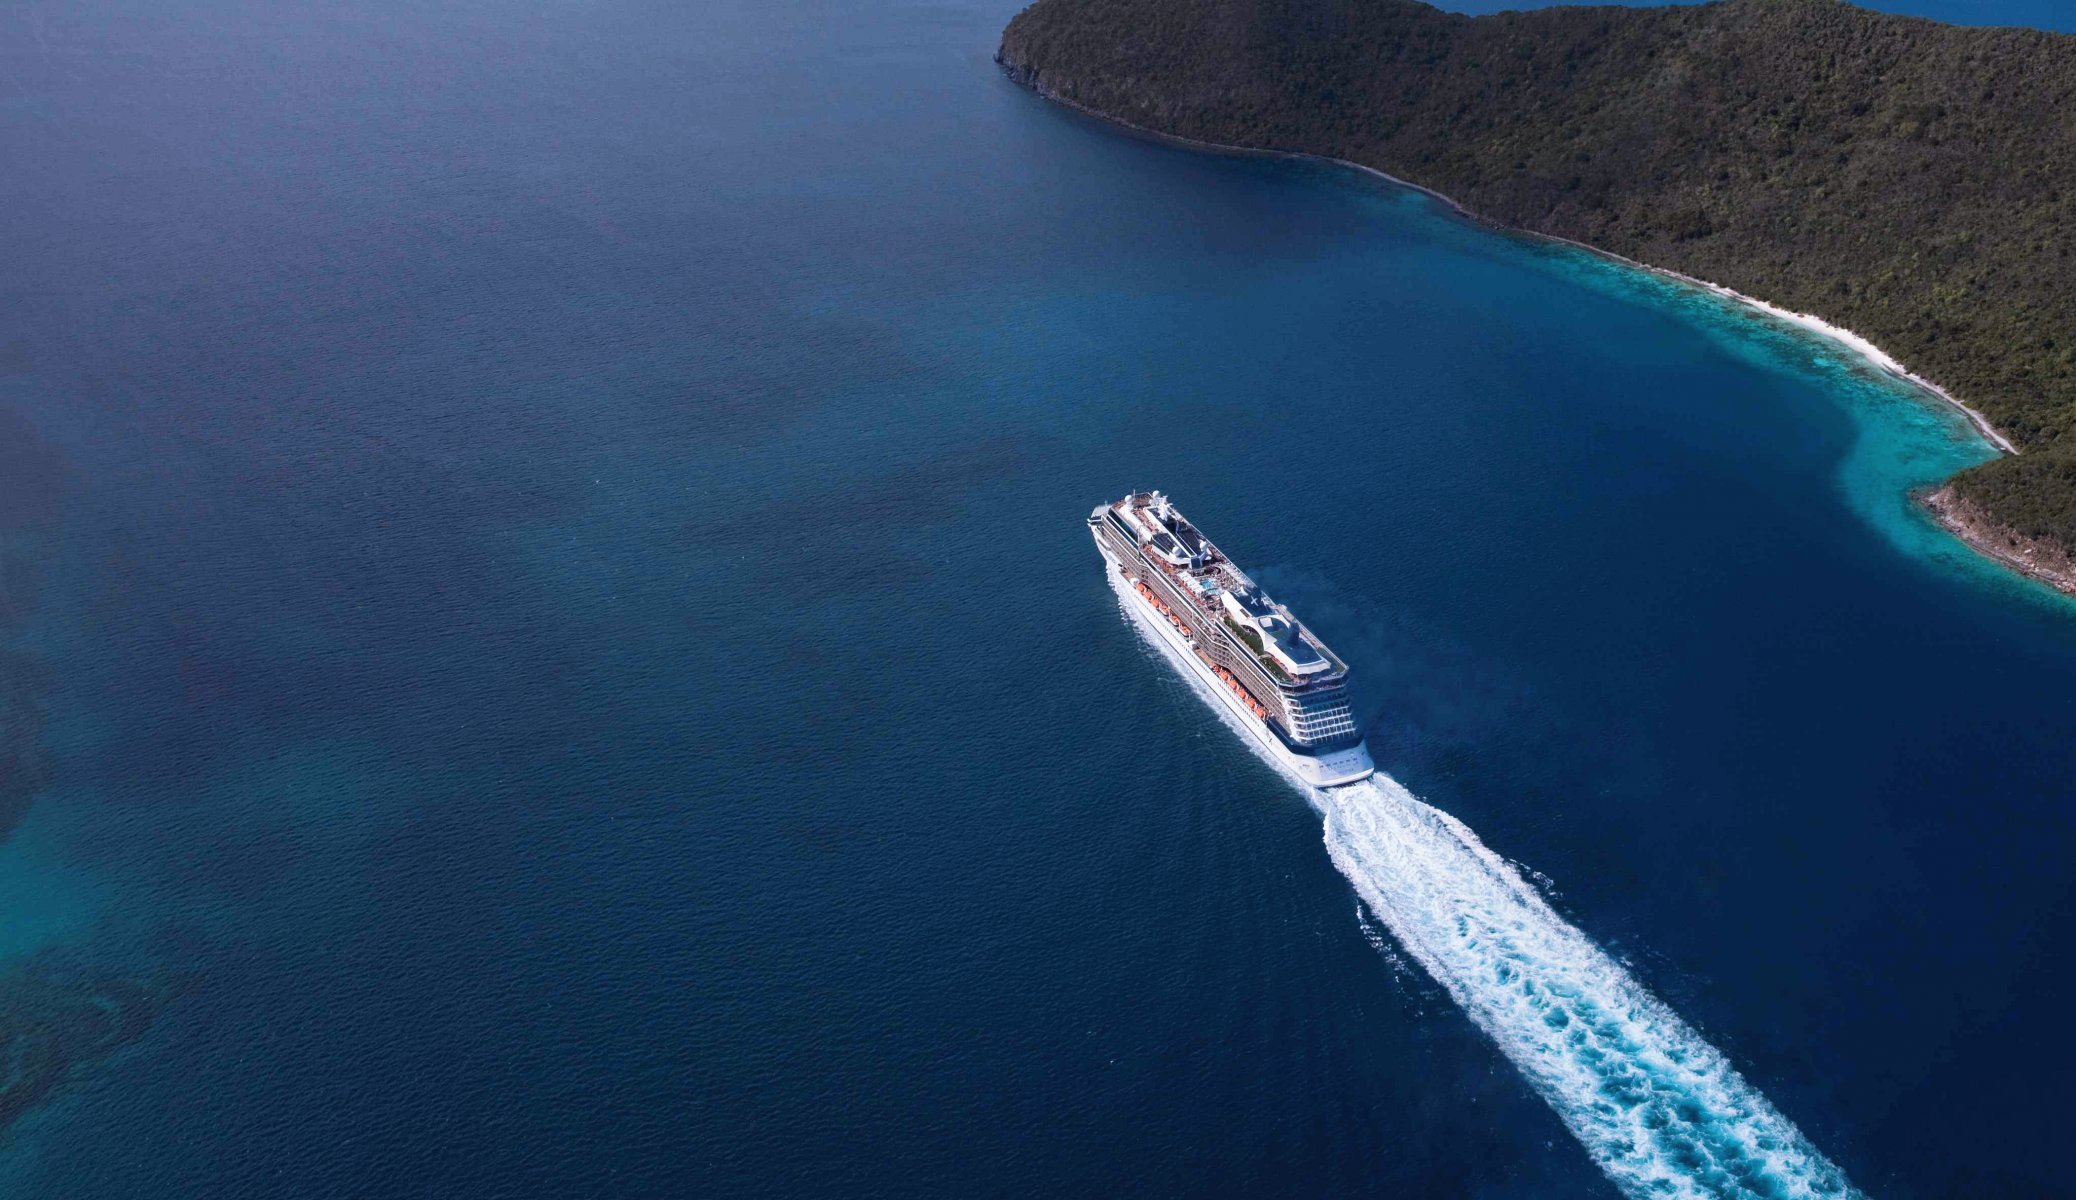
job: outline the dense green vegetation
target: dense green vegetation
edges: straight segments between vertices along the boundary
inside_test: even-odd
[[[1266,650],[1259,634],[1254,630],[1238,623],[1229,616],[1223,616],[1223,621],[1252,651],[1265,670],[1269,672],[1272,678],[1288,682],[1292,681],[1290,675]]]
[[[2026,451],[1960,475],[1954,487],[2011,527],[2076,546],[2076,70],[2076,38],[2028,30],[1963,28],[1865,11],[1828,0],[1732,0],[1690,8],[1558,8],[1469,19],[1408,0],[1040,0],[1007,27],[1000,57],[1017,78],[1093,111],[1173,135],[1239,146],[1312,153],[1356,161],[1446,193],[1480,216],[1569,239],[1710,280],[1858,331],[1978,409]]]

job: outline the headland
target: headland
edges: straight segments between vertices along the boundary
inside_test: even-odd
[[[1060,102],[1139,130],[1208,148],[1326,158],[1429,192],[1476,220],[1571,243],[1706,289],[1828,338],[1872,365],[1957,407],[2004,456],[1963,472],[1920,498],[1935,520],[1983,553],[2015,567],[2012,546],[2032,547],[2028,562],[2076,557],[2076,238],[2076,134],[2059,115],[2076,108],[2076,38],[2021,29],[1970,29],[1870,12],[1829,0],[1736,0],[1670,9],[1561,8],[1469,18],[1409,0],[1039,0],[1008,25],[998,57],[1013,78]],[[2076,592],[2076,573],[2027,569],[2036,578]]]

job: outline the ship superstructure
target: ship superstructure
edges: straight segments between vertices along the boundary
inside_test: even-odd
[[[1338,657],[1195,528],[1160,491],[1134,493],[1093,510],[1087,521],[1118,593],[1145,618],[1182,668],[1194,672],[1278,762],[1313,786],[1326,787],[1360,781],[1375,770],[1353,718],[1346,683],[1348,668]]]

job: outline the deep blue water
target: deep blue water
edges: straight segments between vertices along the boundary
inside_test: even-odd
[[[1978,564],[1912,515],[1903,493],[1986,452],[1953,417],[1798,335],[1589,256],[1472,229],[1419,198],[1323,168],[1194,154],[1124,136],[1018,91],[987,60],[1012,3],[337,6],[223,1],[31,4],[0,15],[0,212],[0,598],[10,629],[1,665],[0,1022],[51,1079],[0,1141],[0,1187],[19,1196],[1297,1194],[1612,1196],[1614,1186],[1520,1066],[1357,900],[1310,806],[1230,737],[1119,617],[1081,518],[1127,485],[1162,485],[1350,659],[1380,766],[1538,879],[1555,909],[1683,1018],[1862,1190],[1902,1198],[2063,1192],[2062,1100],[2076,1052],[2059,1034],[2073,948],[2076,609]]]

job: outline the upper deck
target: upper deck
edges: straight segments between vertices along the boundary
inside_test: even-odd
[[[1136,492],[1099,510],[1136,543],[1142,560],[1167,576],[1200,611],[1242,643],[1277,676],[1280,686],[1305,689],[1344,681],[1347,666],[1285,606],[1278,603],[1183,516],[1160,491]]]

